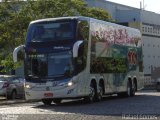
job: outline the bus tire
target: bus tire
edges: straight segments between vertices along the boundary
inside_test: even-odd
[[[51,105],[52,101],[52,99],[42,99],[43,104],[46,105]]]
[[[128,80],[127,85],[127,91],[125,92],[121,92],[117,93],[118,97],[121,97],[119,98],[124,97],[130,97],[132,93],[132,85],[130,80]]]
[[[132,87],[131,96],[135,96],[136,88],[136,83],[133,81]]]
[[[95,86],[93,82],[91,82],[90,87],[90,92],[88,96],[84,98],[86,99],[83,99],[86,101],[84,102],[90,103],[94,102],[96,98],[96,90]]]
[[[62,99],[53,99],[53,102],[58,105],[59,104],[61,103]]]
[[[126,97],[130,97],[132,94],[132,85],[130,80],[128,80],[127,85],[127,90],[125,94]]]
[[[98,101],[101,101],[103,97],[103,85],[101,81],[98,86],[96,97],[97,102]]]

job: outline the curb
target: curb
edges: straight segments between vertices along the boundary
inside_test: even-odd
[[[0,105],[7,105],[16,104],[27,103],[40,102],[40,100],[8,100],[4,99],[6,100],[0,100]]]

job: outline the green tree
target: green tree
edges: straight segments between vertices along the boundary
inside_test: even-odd
[[[0,66],[5,66],[5,69],[3,69],[3,72],[7,72],[12,69],[13,69],[15,65],[13,64],[12,57],[12,51],[14,50],[15,46],[19,46],[18,45],[23,43],[24,35],[26,31],[27,24],[24,23],[26,22],[19,14],[19,7],[17,3],[17,2],[9,2],[6,1],[0,4]],[[20,4],[23,2],[19,3]]]
[[[78,15],[92,17],[94,18],[108,21],[112,20],[110,14],[106,11],[102,9],[98,8],[89,8],[86,3],[82,0],[32,0],[22,1],[16,0],[12,0],[12,2],[8,2],[11,0],[6,0],[0,4],[0,66],[5,66],[4,72],[5,71],[6,72],[12,69],[14,69],[17,64],[15,65],[12,60],[12,53],[15,47],[21,45],[19,44],[24,44],[25,40],[26,33],[29,22],[38,19],[58,17],[65,16],[73,16]]]

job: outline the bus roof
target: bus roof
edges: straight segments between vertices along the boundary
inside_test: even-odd
[[[31,22],[30,24],[42,22],[47,22],[52,21],[65,20],[63,19],[68,20],[80,19],[84,19],[89,20],[89,17],[77,16],[73,16],[69,17],[64,17],[50,18],[42,19],[36,20]]]
[[[133,31],[141,33],[140,32],[138,29],[125,26],[121,25],[111,22],[103,21],[104,20],[99,20],[94,18],[81,16],[72,16],[68,17],[63,17],[51,18],[41,19],[33,21],[32,20],[30,24],[38,23],[43,22],[57,21],[62,20],[78,20],[76,19],[86,20],[91,22],[95,22],[99,23],[106,24],[113,26],[115,26],[123,28],[129,29]]]

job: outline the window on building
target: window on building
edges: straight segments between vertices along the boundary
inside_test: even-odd
[[[152,28],[150,28],[150,32],[152,33]]]
[[[147,32],[147,27],[145,27],[145,32]]]
[[[148,32],[150,32],[150,28],[148,26]]]
[[[154,27],[154,34],[156,34],[156,29]]]
[[[142,26],[142,32],[146,31],[145,30],[144,26],[143,28]]]
[[[156,35],[158,32],[158,31],[159,30],[155,29],[156,33],[155,31]]]

